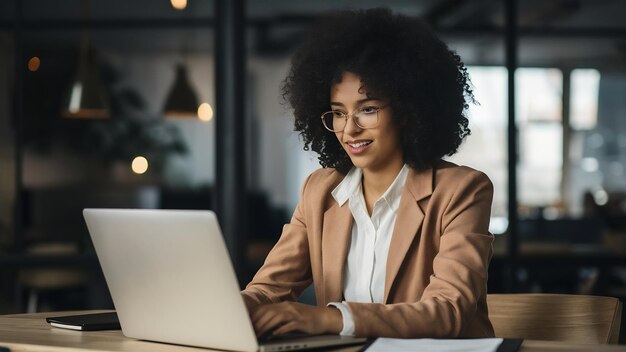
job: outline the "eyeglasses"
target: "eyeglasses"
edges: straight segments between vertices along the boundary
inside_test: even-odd
[[[362,129],[369,129],[377,127],[379,122],[379,116],[378,112],[388,106],[388,104],[380,107],[374,106],[365,106],[359,109],[352,114],[349,114],[338,110],[334,110],[326,112],[321,115],[321,119],[323,124],[326,129],[332,132],[340,132],[344,130],[349,117],[353,117],[355,124]]]

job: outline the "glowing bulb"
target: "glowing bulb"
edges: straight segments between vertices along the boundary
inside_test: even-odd
[[[593,193],[593,197],[596,204],[602,206],[607,204],[609,199],[609,196],[607,192],[603,189],[598,189]]]
[[[132,162],[132,170],[137,174],[141,174],[145,173],[148,169],[148,162],[146,158],[142,156],[136,156]]]
[[[207,103],[202,103],[199,107],[197,112],[199,120],[203,121],[208,122],[206,121],[211,121],[213,117],[213,110],[211,106]]]
[[[172,5],[174,9],[179,10],[184,10],[187,6],[187,0],[170,0]]]
[[[40,57],[33,56],[35,57],[30,58],[28,62],[28,70],[32,72],[36,72],[39,69],[41,62],[39,58]]]

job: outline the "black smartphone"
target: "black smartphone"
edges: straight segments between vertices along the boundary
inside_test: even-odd
[[[101,313],[78,315],[49,317],[45,320],[52,326],[67,329],[85,331],[108,330],[117,330],[121,329],[118,317],[116,312],[110,312],[108,313]]]

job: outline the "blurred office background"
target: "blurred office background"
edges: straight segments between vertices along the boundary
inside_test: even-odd
[[[479,0],[308,1],[280,0],[3,0],[0,4],[0,313],[112,307],[82,216],[84,207],[115,207],[217,210],[241,283],[245,283],[257,269],[291,215],[304,177],[318,166],[315,155],[303,151],[297,134],[293,132],[291,113],[281,100],[280,84],[288,69],[290,54],[317,15],[329,10],[384,6],[402,14],[423,17],[464,60],[470,72],[478,105],[470,106],[471,135],[451,161],[484,170],[496,185],[490,229],[496,236],[489,280],[489,292],[553,292],[626,296],[626,24],[626,0]]]

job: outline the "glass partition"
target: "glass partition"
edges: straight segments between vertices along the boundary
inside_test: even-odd
[[[195,209],[211,209],[215,176],[215,110],[213,2],[190,2],[186,9],[178,10],[168,1],[153,6],[153,2],[67,1],[29,1],[22,2],[23,19],[19,32],[21,57],[16,57],[13,51],[15,32],[0,32],[0,109],[0,197],[0,246],[7,251],[0,260],[8,264],[5,279],[8,311],[97,308],[111,306],[82,216],[82,209],[90,207]],[[11,109],[16,103],[20,104],[19,140]],[[14,59],[22,60],[18,84],[14,85]],[[14,101],[14,87],[21,88],[22,101]],[[60,277],[52,282],[44,278]]]

